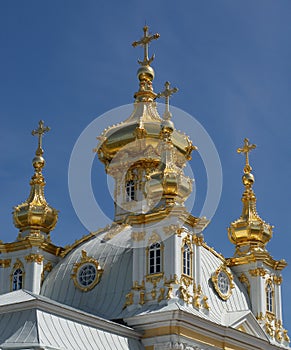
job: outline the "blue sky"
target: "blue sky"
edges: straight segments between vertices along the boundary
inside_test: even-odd
[[[43,138],[47,164],[44,173],[47,181],[46,194],[48,202],[60,211],[58,226],[52,234],[53,241],[60,245],[69,244],[87,232],[78,219],[70,202],[68,186],[68,164],[73,147],[81,132],[98,116],[113,108],[133,102],[133,95],[138,87],[136,75],[137,59],[142,57],[142,49],[132,49],[131,43],[140,38],[145,20],[153,33],[159,32],[161,36],[149,49],[157,55],[153,64],[156,74],[154,89],[160,92],[166,79],[179,88],[172,100],[172,104],[194,116],[205,128],[215,144],[220,156],[223,172],[223,191],[219,207],[205,234],[206,242],[228,257],[233,254],[233,247],[227,237],[227,228],[230,222],[240,216],[241,206],[243,157],[235,152],[246,136],[258,147],[250,156],[256,181],[254,188],[258,200],[257,207],[261,217],[275,226],[273,239],[267,247],[275,259],[285,258],[290,264],[291,224],[289,219],[291,191],[290,141],[291,127],[291,48],[290,44],[291,26],[291,4],[290,0],[198,1],[149,1],[145,2],[131,1],[38,1],[1,1],[0,6],[0,105],[1,136],[0,203],[1,214],[0,237],[5,242],[15,240],[17,232],[12,223],[11,208],[25,200],[29,191],[29,180],[32,174],[31,162],[36,148],[36,140],[30,134],[41,118],[53,129]],[[93,189],[109,216],[113,206],[102,191],[105,180],[98,176],[102,168],[96,160],[92,174]],[[284,326],[291,331],[291,305],[288,300],[291,290],[291,268],[287,267],[283,274]],[[193,210],[193,215],[199,215],[205,174],[200,157],[195,155],[192,162],[196,179],[197,193],[197,205]]]

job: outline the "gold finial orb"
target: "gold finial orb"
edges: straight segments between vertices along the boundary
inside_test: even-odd
[[[34,157],[32,162],[33,166],[36,170],[41,170],[45,165],[45,159],[41,156],[37,156],[35,157]]]
[[[142,66],[138,69],[137,74],[137,76],[140,81],[143,80],[148,80],[152,81],[153,80],[155,76],[154,69],[150,66]]]
[[[245,173],[242,177],[242,179],[244,186],[252,186],[255,181],[254,175],[251,173]]]

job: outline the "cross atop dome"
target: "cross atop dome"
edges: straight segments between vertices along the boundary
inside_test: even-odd
[[[148,32],[149,27],[145,25],[143,28],[144,34],[144,36],[138,41],[134,41],[132,44],[133,47],[139,46],[143,46],[144,48],[144,57],[143,61],[138,60],[138,63],[143,66],[149,66],[151,62],[152,62],[154,58],[154,53],[151,57],[150,59],[148,56],[148,51],[149,43],[153,40],[155,40],[159,38],[160,36],[161,35],[157,33],[153,35],[149,35],[149,30]]]
[[[46,132],[50,131],[50,127],[46,126],[44,126],[44,121],[40,119],[38,128],[34,130],[32,130],[31,134],[34,136],[38,135],[38,147],[36,151],[36,155],[39,156],[41,156],[43,153],[42,144],[42,140],[43,136]]]
[[[249,174],[252,170],[252,168],[249,163],[249,155],[250,151],[256,148],[256,146],[255,144],[251,144],[250,145],[248,137],[244,139],[244,144],[242,148],[238,148],[237,151],[237,153],[244,153],[245,155],[245,163],[244,172],[245,174]]]
[[[166,81],[164,85],[165,87],[164,91],[160,92],[162,93],[157,94],[157,98],[164,97],[165,99],[165,106],[164,119],[168,120],[170,119],[172,115],[169,109],[169,101],[171,96],[178,91],[178,88],[175,87],[175,88],[170,89],[170,82]]]

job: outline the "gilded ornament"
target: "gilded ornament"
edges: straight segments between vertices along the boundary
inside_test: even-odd
[[[249,270],[250,275],[254,277],[261,276],[261,277],[265,277],[267,273],[267,272],[268,271],[263,268],[255,268],[257,269],[253,269]]]
[[[177,274],[172,275],[174,276],[170,275],[170,278],[168,279],[165,278],[167,277],[164,277],[164,285],[166,286],[170,286],[172,284],[179,284],[179,280]]]
[[[206,296],[204,296],[202,300],[203,300],[203,304],[202,305],[206,310],[210,310],[210,307],[208,301],[208,297]]]
[[[41,265],[44,259],[43,255],[39,254],[30,254],[26,256],[25,255],[25,260],[29,263],[35,262],[36,263],[40,265]]]
[[[166,235],[170,235],[174,234],[178,231],[179,227],[178,225],[171,224],[171,225],[164,227],[163,226],[163,230]]]
[[[146,292],[142,291],[140,293],[140,298],[139,303],[140,305],[144,305],[145,303],[145,293]]]
[[[187,287],[189,287],[193,282],[193,278],[187,275],[182,274],[180,280],[180,284],[182,284],[186,286]]]
[[[239,277],[239,281],[247,287],[248,294],[250,294],[250,283],[247,277],[243,272]]]
[[[0,268],[5,268],[10,267],[11,263],[11,259],[1,259],[0,262]]]
[[[129,306],[133,304],[133,293],[131,292],[127,294],[126,295],[126,300],[125,304],[123,308],[127,308],[125,307]]]
[[[22,262],[17,258],[13,266],[13,270],[18,269],[23,269],[24,266]]]
[[[198,234],[200,235],[194,235],[192,236],[192,240],[193,244],[198,245],[196,246],[201,246],[204,241],[204,238],[202,234]]]
[[[146,236],[146,232],[144,231],[133,231],[131,234],[131,239],[136,242],[142,241],[144,240]]]
[[[171,299],[173,296],[173,288],[174,287],[170,286],[169,285],[166,297],[167,300]]]
[[[158,298],[158,302],[160,302],[165,299],[165,288],[160,288],[160,293]]]
[[[282,276],[280,276],[274,275],[273,278],[274,283],[278,285],[281,285],[283,280]]]
[[[143,279],[141,283],[142,284],[138,284],[138,281],[135,281],[133,286],[132,289],[133,290],[137,290],[137,291],[146,289],[145,288],[145,283]]]
[[[154,288],[156,288],[157,284],[160,282],[163,277],[163,272],[159,272],[161,273],[150,274],[146,276],[146,281],[152,283]]]
[[[285,341],[289,343],[290,342],[290,338],[289,338],[287,330],[284,329],[283,332],[283,336]]]
[[[161,238],[156,231],[153,231],[150,237],[149,236],[148,244],[150,245],[161,241]]]

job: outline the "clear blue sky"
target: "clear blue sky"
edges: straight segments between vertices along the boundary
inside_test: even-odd
[[[30,133],[41,118],[53,129],[44,138],[45,156],[47,163],[44,173],[47,181],[46,196],[50,204],[60,210],[59,223],[51,237],[56,244],[65,245],[86,234],[86,230],[79,221],[70,202],[67,176],[70,154],[79,135],[90,122],[110,109],[130,103],[138,86],[136,75],[137,65],[136,60],[142,56],[142,49],[132,49],[131,43],[141,37],[145,20],[153,33],[159,32],[162,37],[149,49],[157,55],[153,65],[156,72],[154,87],[159,92],[167,79],[180,89],[171,103],[196,117],[203,125],[213,140],[220,155],[223,171],[223,191],[219,207],[205,234],[206,241],[227,257],[232,256],[233,248],[227,237],[227,225],[241,214],[241,206],[243,157],[235,152],[246,136],[258,147],[250,156],[256,181],[254,188],[258,201],[257,205],[260,216],[275,226],[273,239],[267,247],[275,259],[285,258],[290,264],[291,224],[290,220],[291,176],[291,149],[290,145],[291,123],[291,44],[291,4],[290,0],[196,1],[149,1],[145,2],[131,1],[35,1],[0,1],[0,90],[1,152],[0,239],[6,242],[16,239],[17,232],[12,223],[11,208],[27,198],[29,190],[29,180],[32,174],[31,162],[37,143]],[[288,299],[291,292],[291,267],[287,267],[283,274],[284,326],[291,331],[291,304]],[[93,185],[100,199],[98,172],[103,167],[96,167],[92,174]],[[199,181],[201,162],[197,156],[196,160],[197,186],[199,196]],[[101,195],[104,210],[110,213],[112,204]],[[199,215],[199,197],[198,208],[193,210],[193,215]]]

